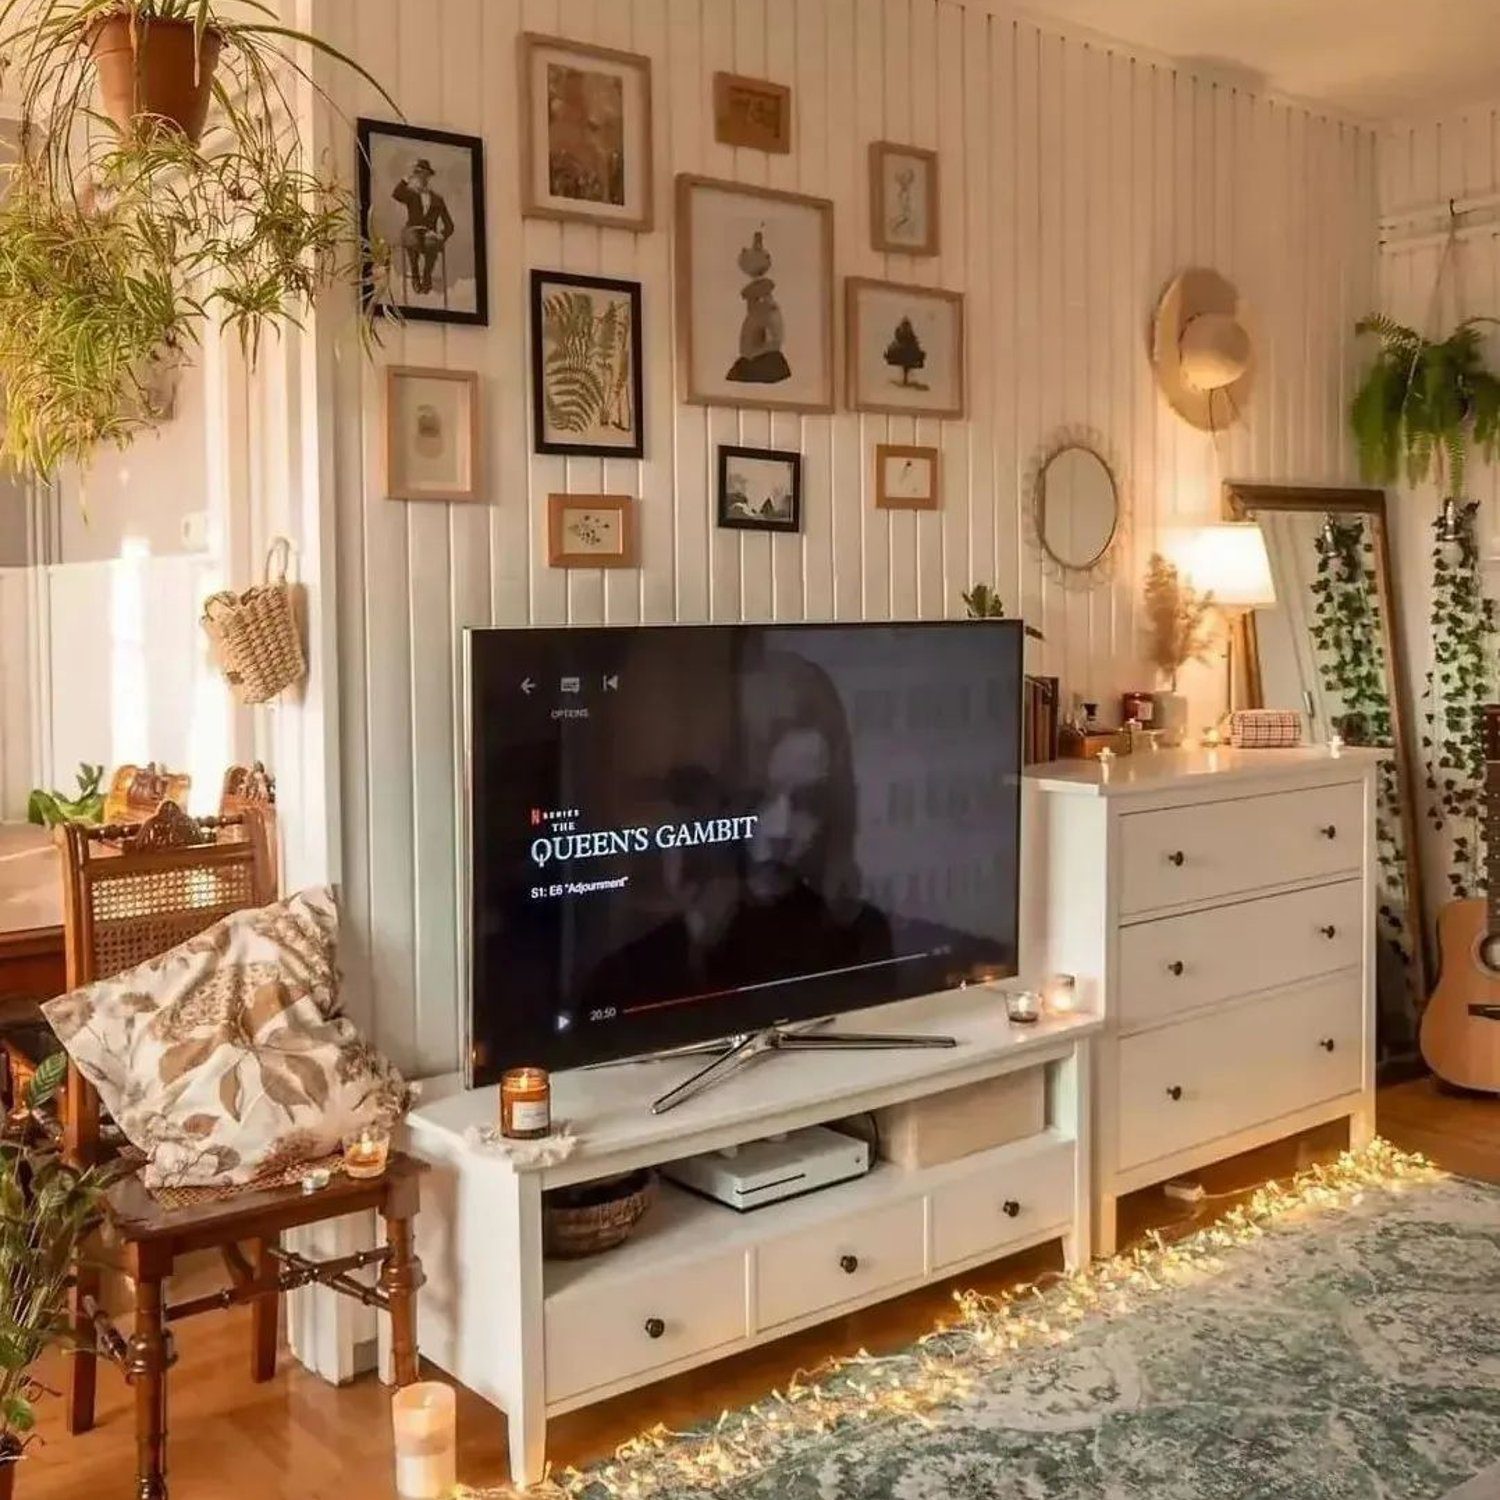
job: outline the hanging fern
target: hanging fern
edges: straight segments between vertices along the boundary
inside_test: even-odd
[[[1496,620],[1494,601],[1485,596],[1481,583],[1475,521],[1477,501],[1449,507],[1434,520],[1432,620],[1433,654],[1424,693],[1426,727],[1422,743],[1427,769],[1427,817],[1432,827],[1449,835],[1450,866],[1446,874],[1452,895],[1459,899],[1481,894],[1486,890],[1483,839],[1483,752],[1480,733],[1482,710],[1492,695]]]

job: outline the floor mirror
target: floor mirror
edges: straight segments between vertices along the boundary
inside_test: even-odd
[[[1298,709],[1310,743],[1327,745],[1335,735],[1346,744],[1388,748],[1392,755],[1382,766],[1377,788],[1377,838],[1379,862],[1378,1057],[1383,1079],[1404,1076],[1418,1067],[1417,1029],[1430,978],[1419,857],[1414,705],[1399,636],[1384,494],[1380,490],[1230,484],[1225,486],[1228,518],[1259,522],[1269,553],[1277,603],[1248,613],[1243,624],[1244,697],[1248,705]]]

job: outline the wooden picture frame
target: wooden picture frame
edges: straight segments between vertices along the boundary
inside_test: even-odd
[[[362,262],[362,299],[367,309],[409,321],[485,327],[489,321],[488,258],[485,199],[484,142],[478,137],[361,117],[357,122],[357,185]],[[373,248],[377,242],[389,245],[390,263],[378,277]],[[405,196],[396,200],[408,221],[401,226],[389,206],[398,192]],[[426,186],[407,182],[418,168],[426,168]],[[461,200],[451,190],[461,181],[467,196]]]
[[[830,199],[682,173],[676,178],[677,346],[682,401],[695,404],[830,414],[836,409],[836,360],[834,268],[834,206]],[[819,362],[815,375],[790,388],[803,394],[775,394],[779,380],[735,373],[746,360],[745,328],[754,311],[742,294],[747,284],[775,281],[772,308],[781,317],[792,354],[791,380],[810,355]],[[695,215],[701,202],[705,216],[713,198],[722,200],[722,211],[733,214],[736,205],[743,221],[710,264],[695,231]],[[802,261],[798,240],[803,250],[814,240],[820,264],[799,281],[794,280]],[[755,247],[739,241],[753,233],[757,245],[764,250],[763,232],[773,238],[762,269],[746,255]],[[711,352],[698,323],[713,312],[722,320]],[[822,326],[801,338],[803,318],[816,317]],[[725,376],[709,376],[710,359]],[[711,286],[706,272],[711,268],[720,281]],[[789,253],[782,254],[781,239],[790,241]],[[797,221],[805,213],[816,221]]]
[[[716,505],[717,525],[722,528],[748,530],[777,534],[796,534],[802,530],[802,457],[801,452],[727,445],[718,446]],[[784,478],[790,502],[785,514],[779,514],[780,505],[770,500],[779,472]],[[754,496],[747,492],[752,486],[758,491]]]
[[[879,252],[935,257],[940,251],[940,171],[937,151],[879,140],[869,146],[869,187],[872,247]],[[904,169],[920,174],[920,183],[914,183],[903,206],[898,174]]]
[[[386,368],[383,437],[385,496],[389,500],[469,502],[480,498],[480,376],[474,371],[392,365]],[[451,464],[451,477],[442,471],[440,446],[428,452],[419,452],[418,443],[442,443],[444,414],[455,422],[453,438],[458,447]],[[421,398],[426,394],[432,411],[424,415]],[[434,432],[422,430],[427,422],[435,422]],[[445,385],[456,389],[443,393]]]
[[[645,233],[654,229],[654,149],[651,59],[644,55],[527,31],[518,38],[521,209],[523,217],[580,221]],[[538,93],[538,75],[549,54],[579,62],[597,80],[613,78],[619,81],[619,182],[612,181],[615,166],[608,157],[579,168],[580,157],[550,138],[561,132],[565,111],[554,112],[549,97]],[[577,137],[584,161],[598,147],[597,107]],[[589,186],[577,193],[558,189],[570,176],[587,178]]]
[[[961,419],[966,413],[964,294],[937,288],[850,276],[846,280],[846,377],[848,405],[856,411],[946,419]],[[932,348],[945,360],[941,372],[927,366],[926,359]],[[902,371],[901,381],[885,375],[885,366]],[[913,371],[926,375],[923,381],[912,381]],[[899,358],[902,349],[909,351],[909,359]]]
[[[556,568],[634,568],[639,566],[635,500],[625,495],[610,495],[553,493],[548,496],[548,564]],[[577,518],[590,518],[599,523],[599,541],[591,544],[584,541],[577,528]]]
[[[640,282],[533,268],[530,279],[533,445],[538,454],[634,458],[644,458],[642,287]],[[581,346],[579,339],[561,337],[580,316],[596,331],[586,340],[592,364],[582,373],[572,352]],[[611,336],[611,350],[600,353],[605,340],[596,332],[606,316],[617,328],[622,308],[629,324],[622,338]],[[601,294],[606,309],[602,314],[589,294]],[[550,322],[562,321],[563,327],[549,333]]]
[[[713,77],[713,104],[715,139],[718,144],[762,151],[771,154],[790,154],[792,147],[792,91],[790,87],[770,80],[717,71]]]
[[[941,453],[937,447],[888,444],[879,444],[875,451],[876,506],[880,509],[930,511],[940,508],[941,484]]]

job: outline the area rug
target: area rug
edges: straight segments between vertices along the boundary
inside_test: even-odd
[[[1387,1185],[1394,1153],[1365,1159],[1365,1182],[1287,1195],[1181,1247],[1155,1249],[1084,1287],[1065,1281],[1011,1306],[968,1304],[962,1326],[889,1359],[856,1361],[694,1434],[648,1434],[596,1469],[558,1477],[568,1494],[680,1500],[711,1494],[742,1500],[1331,1500],[1477,1500],[1500,1495],[1500,1189],[1422,1171]]]

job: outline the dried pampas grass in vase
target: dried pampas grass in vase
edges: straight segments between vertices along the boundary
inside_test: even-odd
[[[1181,578],[1178,568],[1158,553],[1153,553],[1148,564],[1145,586],[1144,630],[1146,653],[1167,689],[1154,694],[1154,721],[1164,746],[1180,746],[1186,734],[1187,703],[1176,690],[1178,673],[1189,660],[1208,661],[1212,642],[1212,633],[1208,618],[1214,599],[1208,591],[1201,595]]]

